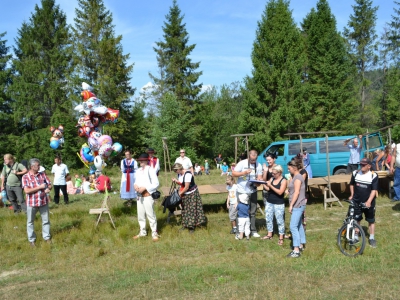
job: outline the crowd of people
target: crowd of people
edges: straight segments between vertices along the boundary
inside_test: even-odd
[[[257,163],[257,150],[252,150],[228,171],[227,164],[223,160],[222,155],[218,155],[214,160],[222,175],[226,175],[226,184],[228,193],[226,205],[231,226],[231,232],[237,240],[256,238],[272,241],[274,233],[274,217],[277,221],[278,245],[283,246],[285,238],[291,237],[293,249],[287,256],[293,258],[300,257],[306,245],[305,222],[306,195],[308,180],[310,176],[310,162],[305,148],[304,151],[291,159],[287,165],[290,175],[284,176],[282,166],[276,164],[276,155],[272,153],[265,153],[266,164]],[[69,203],[69,194],[93,194],[111,190],[110,178],[100,172],[90,176],[74,175],[74,184],[67,166],[63,164],[60,157],[56,157],[51,172],[54,176],[52,183],[37,158],[29,160],[29,168],[17,162],[11,154],[5,154],[4,159],[4,167],[1,174],[2,184],[1,189],[5,191],[15,213],[25,212],[27,216],[27,231],[29,244],[35,246],[36,236],[34,230],[35,215],[39,211],[42,222],[42,236],[45,241],[51,243],[49,212],[50,193],[54,188],[54,203],[59,205],[61,193],[65,204]],[[148,148],[146,152],[141,154],[135,161],[130,150],[124,151],[125,158],[120,162],[121,174],[120,197],[128,207],[136,200],[139,228],[139,233],[133,236],[134,241],[147,236],[146,218],[149,224],[152,240],[156,242],[160,239],[157,226],[157,219],[154,207],[159,182],[158,177],[160,166],[158,158],[154,156],[154,149]],[[350,150],[350,157],[348,167],[352,174],[350,184],[350,198],[357,202],[364,202],[367,209],[359,212],[357,221],[361,222],[363,213],[369,225],[369,242],[372,247],[376,247],[375,232],[375,202],[378,186],[378,176],[370,171],[385,164],[390,155],[389,168],[395,175],[395,200],[400,199],[400,145],[388,150],[377,153],[377,159],[373,161],[367,158],[360,159],[359,155],[362,142],[361,138],[360,144],[355,138],[352,145],[345,144]],[[209,174],[210,167],[206,159],[204,170],[196,163],[194,168],[191,161],[186,155],[185,149],[180,149],[180,155],[172,166],[176,176],[171,179],[172,183],[176,184],[182,210],[182,229],[194,233],[195,229],[206,224],[207,220],[203,210],[201,196],[195,181],[195,175]],[[262,196],[265,206],[265,221],[267,233],[263,238],[257,231],[256,222],[257,200],[257,190],[262,185]],[[285,221],[285,195],[289,197],[288,210],[290,217],[290,235],[286,234]]]

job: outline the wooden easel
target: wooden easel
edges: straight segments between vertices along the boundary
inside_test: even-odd
[[[106,188],[106,193],[104,199],[102,203],[101,208],[91,209],[90,208],[89,214],[99,214],[99,216],[96,225],[96,229],[97,227],[99,222],[103,213],[104,213],[108,214],[114,229],[116,229],[115,225],[111,216],[109,208],[107,203],[110,198],[110,197],[108,194],[107,190]]]

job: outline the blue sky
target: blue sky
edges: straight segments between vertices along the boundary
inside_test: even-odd
[[[250,56],[257,26],[266,5],[267,0],[178,0],[178,4],[183,14],[189,36],[189,44],[197,44],[191,55],[192,62],[200,62],[200,70],[204,72],[199,81],[206,85],[212,85],[219,86],[237,81],[242,81],[245,76],[251,74],[252,65]],[[148,73],[157,74],[156,56],[153,50],[156,41],[161,40],[163,35],[162,26],[173,0],[155,0],[149,1],[127,0],[104,0],[104,4],[113,16],[116,34],[124,36],[122,42],[125,54],[130,52],[130,63],[134,63],[134,68],[131,84],[139,90],[150,81]],[[23,21],[28,21],[36,3],[40,5],[40,0],[1,0],[0,32],[7,32],[5,37],[8,41],[8,45],[13,45],[17,32]],[[353,0],[329,0],[332,12],[336,18],[338,31],[342,31],[353,11],[351,6],[356,4]],[[395,5],[392,0],[373,0],[374,6],[378,6],[376,31],[380,36],[386,23],[390,21]],[[290,5],[294,19],[299,24],[316,4],[318,0],[292,0]],[[68,21],[72,25],[78,0],[55,0],[67,15]]]

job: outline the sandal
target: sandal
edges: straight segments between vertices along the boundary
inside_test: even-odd
[[[278,244],[280,246],[282,246],[284,242],[284,239],[279,239]]]
[[[267,235],[263,237],[262,236],[261,240],[271,240],[272,238],[272,236]]]

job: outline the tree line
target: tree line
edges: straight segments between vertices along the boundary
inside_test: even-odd
[[[356,134],[398,123],[400,80],[400,3],[395,0],[392,18],[379,37],[376,31],[377,8],[371,0],[355,0],[347,26],[340,32],[327,0],[319,0],[298,26],[293,19],[288,0],[268,0],[258,22],[251,55],[253,71],[240,82],[228,83],[202,92],[201,62],[193,62],[190,56],[196,45],[190,43],[182,13],[176,0],[173,0],[162,29],[163,35],[155,44],[154,50],[158,68],[157,74],[148,74],[154,86],[137,95],[130,84],[133,68],[121,44],[122,36],[115,33],[112,15],[101,0],[79,0],[75,13],[74,24],[67,24],[65,14],[54,0],[43,0],[34,9],[28,21],[21,23],[12,53],[5,39],[6,32],[0,34],[0,146],[3,153],[13,153],[19,160],[37,156],[46,164],[51,165],[55,154],[61,154],[63,160],[74,169],[83,166],[76,154],[85,141],[77,135],[76,124],[78,117],[73,108],[80,102],[80,85],[84,81],[92,85],[105,106],[120,110],[119,122],[103,127],[104,132],[138,155],[147,147],[155,148],[159,157],[164,160],[162,139],[166,138],[172,162],[179,154],[179,149],[184,148],[192,161],[202,163],[204,159],[211,159],[221,152],[231,163],[235,155],[233,134],[246,133],[255,134],[250,139],[251,148],[262,150],[272,141],[287,139],[285,133],[338,130],[345,134]],[[50,126],[64,125],[65,145],[56,151],[49,148]],[[392,134],[395,139],[400,138],[400,132],[396,126]],[[245,151],[245,143],[239,143],[239,152]]]

